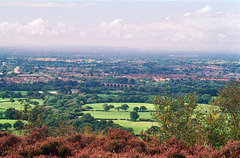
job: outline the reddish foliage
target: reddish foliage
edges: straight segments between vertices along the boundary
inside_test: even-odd
[[[0,137],[0,157],[1,155],[3,156],[10,150],[16,147],[18,143],[19,145],[21,141],[21,138],[17,136],[11,134],[9,135],[5,135],[7,136]]]
[[[48,135],[48,129],[45,125],[43,128],[34,128],[31,134],[25,138],[25,142],[26,140],[29,144],[33,144],[36,143],[36,142],[46,138]]]
[[[105,140],[103,144],[103,149],[106,151],[108,151],[116,153],[122,152],[126,152],[130,149],[135,149],[139,151],[137,152],[142,152],[146,151],[146,144],[142,141],[136,138],[137,137],[130,133],[128,133],[124,130],[120,129],[110,129],[105,138]]]
[[[9,134],[5,132],[1,132],[0,130],[0,138],[6,136],[10,135]]]
[[[214,152],[213,157],[230,157],[235,158],[240,157],[240,141],[236,141],[232,140],[228,142],[228,144],[227,142],[225,146],[221,147],[221,149]]]
[[[33,130],[32,134],[26,137],[18,137],[12,134],[8,134],[0,133],[0,157],[18,158],[29,157],[38,157],[42,158],[53,157],[81,157],[86,158],[109,157],[128,157],[135,158],[158,157],[167,157],[171,158],[176,157],[180,158],[183,157],[191,158],[200,157],[239,157],[240,153],[240,141],[231,141],[229,142],[219,150],[202,146],[197,146],[197,145],[193,147],[184,142],[180,141],[175,137],[174,137],[163,143],[155,139],[148,139],[147,141],[141,140],[132,134],[120,129],[113,129],[109,130],[105,136],[99,137],[95,135],[86,136],[78,133],[69,137],[56,137],[58,138],[47,137],[47,127],[42,128]]]

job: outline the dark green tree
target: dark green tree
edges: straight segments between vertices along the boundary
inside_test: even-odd
[[[19,119],[21,115],[19,110],[17,110],[14,108],[10,108],[6,110],[5,113],[5,118],[8,119]]]
[[[140,107],[134,107],[133,110],[137,112],[138,112],[139,108]]]
[[[0,124],[0,130],[1,132],[4,128],[4,126],[1,122]]]
[[[106,112],[110,110],[110,107],[106,104],[103,105],[104,111],[106,111]]]
[[[131,120],[135,121],[139,118],[139,114],[136,112],[130,112],[130,116]]]
[[[116,109],[117,109],[118,113],[121,108],[120,106],[119,106],[115,108]]]
[[[5,112],[4,111],[0,111],[0,119],[4,118],[4,114]]]
[[[20,130],[23,129],[24,125],[25,124],[21,121],[20,120],[16,121],[13,125],[13,126],[16,130]]]
[[[140,106],[140,111],[146,111],[148,109],[144,106]]]
[[[3,125],[4,125],[5,130],[8,130],[8,128],[12,128],[12,124],[8,123],[4,123]]]
[[[11,96],[10,101],[11,103],[15,102],[14,98],[12,97]]]
[[[121,104],[121,109],[126,111],[129,107],[127,104],[123,104],[122,106]]]

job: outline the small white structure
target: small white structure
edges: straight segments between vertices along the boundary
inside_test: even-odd
[[[55,91],[53,91],[48,93],[53,94],[55,95],[59,93]]]
[[[14,69],[14,73],[18,74],[21,73],[21,70],[19,66],[18,66]]]

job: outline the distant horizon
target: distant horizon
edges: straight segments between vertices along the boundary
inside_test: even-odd
[[[81,53],[88,53],[93,54],[97,53],[102,54],[107,54],[111,53],[116,54],[122,53],[120,54],[154,54],[158,55],[162,54],[169,55],[198,55],[205,55],[207,54],[212,55],[217,54],[221,54],[228,55],[226,54],[232,55],[230,54],[236,55],[240,55],[240,51],[238,50],[231,50],[233,51],[225,50],[202,50],[204,51],[198,50],[173,50],[165,49],[167,50],[159,49],[142,49],[138,48],[118,47],[110,47],[98,46],[100,47],[94,46],[0,46],[0,53],[12,52],[13,53],[19,52],[32,53],[39,53],[43,52],[48,53]]]
[[[227,51],[240,51],[240,1],[234,0],[224,1],[220,0],[192,1],[188,0],[178,1],[166,1],[162,0],[150,1],[125,1],[121,0],[111,1],[70,1],[58,0],[48,1],[42,0],[36,2],[27,0],[13,0],[9,1],[0,1],[0,46],[5,47],[99,47],[126,48],[130,49],[151,50],[171,51],[175,52],[180,51],[202,51],[206,52]]]

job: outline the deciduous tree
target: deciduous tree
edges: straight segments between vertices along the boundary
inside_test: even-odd
[[[133,110],[137,112],[138,112],[139,108],[140,107],[134,107]]]
[[[130,112],[130,118],[134,121],[135,121],[139,118],[139,114],[136,112]]]
[[[123,104],[122,106],[121,104],[121,109],[126,111],[129,107],[127,104]]]
[[[240,98],[240,84],[234,80],[226,85],[224,89],[222,89],[218,95],[218,97],[216,100],[216,105],[218,105],[221,109],[227,116],[228,122],[228,124],[227,124],[230,129],[230,134],[232,139],[240,139]]]
[[[144,106],[140,106],[140,111],[146,111],[148,109]]]

